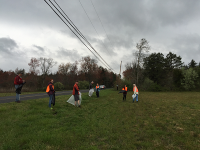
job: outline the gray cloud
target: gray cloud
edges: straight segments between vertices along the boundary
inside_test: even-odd
[[[186,64],[190,62],[193,58],[196,62],[200,62],[200,42],[199,44],[200,39],[200,35],[194,34],[182,34],[182,35],[175,38],[174,37],[174,42],[172,43],[171,48],[172,49],[174,50],[176,54],[180,55],[183,59],[183,60],[184,62],[184,59]]]
[[[0,50],[2,54],[11,55],[13,54],[11,53],[15,50],[13,49],[18,47],[18,46],[16,42],[12,39],[3,37],[4,38],[0,38]]]
[[[64,60],[66,60],[68,62],[73,61],[73,62],[80,59],[81,57],[77,50],[69,50],[61,47],[61,48],[58,49],[60,50],[57,50],[56,56],[63,59]]]
[[[112,67],[117,69],[120,62],[115,60],[122,60],[123,62],[127,62],[132,59],[132,53],[134,52],[136,43],[142,38],[145,38],[149,41],[152,48],[151,52],[161,52],[165,54],[171,51],[181,56],[185,62],[195,59],[198,63],[199,55],[199,43],[200,31],[199,29],[200,1],[176,0],[177,1],[171,0],[164,1],[156,0],[152,1],[148,0],[131,0],[92,0],[95,7],[106,31],[105,33],[93,7],[90,0],[81,1],[98,33],[97,34],[87,17],[78,0],[72,1],[65,1],[57,0],[66,13],[87,39],[102,56],[108,58],[106,60]],[[76,37],[60,19],[54,13],[44,1],[29,1],[21,0],[17,3],[13,0],[8,1],[0,0],[4,5],[0,5],[0,22],[6,26],[7,24],[15,26],[16,30],[22,30],[24,26],[28,31],[33,29],[42,31],[48,27],[48,32],[61,33],[65,36],[78,40]],[[37,45],[41,45],[34,41],[33,46],[28,55],[32,55],[40,57],[42,54],[47,56],[56,56],[56,58],[71,60],[76,60],[85,54],[80,53],[79,48],[86,49],[80,41],[77,45],[70,45],[70,49],[74,49],[76,50],[71,50],[63,48],[56,49],[56,47],[65,47],[62,45],[52,47],[46,46],[50,49]],[[1,55],[11,55],[17,45],[15,41],[11,43],[9,39],[6,48],[2,43],[2,37],[0,43],[0,47]],[[18,42],[23,46],[23,40]],[[17,48],[23,51],[23,48],[19,47]],[[3,37],[8,36],[3,34]],[[3,43],[6,43],[4,38]]]
[[[44,48],[40,46],[34,45],[32,46],[38,49],[43,52],[44,52]]]

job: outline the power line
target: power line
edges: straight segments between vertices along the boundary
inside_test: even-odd
[[[96,29],[88,15],[82,4],[80,0],[79,1],[83,9],[87,16],[90,21],[90,22],[95,30],[98,36],[100,37]],[[107,49],[103,42],[102,40],[102,42],[103,44],[106,49]],[[111,56],[110,52],[107,50],[110,56]]]
[[[54,12],[68,27],[78,38],[92,53],[96,58],[110,70],[110,68],[112,69],[105,61],[99,54],[95,51],[107,65],[107,66],[94,54],[86,44],[82,41],[80,37],[78,37],[81,36],[90,46],[91,48],[91,45],[83,35],[73,23],[66,14],[65,14],[69,20],[66,19],[63,15],[51,1],[52,0],[49,0],[50,2],[57,10],[65,19],[74,29],[79,35],[80,36],[78,36],[72,29],[62,18],[50,4],[45,0],[44,0]],[[55,4],[57,2],[54,0]],[[92,48],[94,49],[93,46]],[[107,67],[108,66],[110,67]]]
[[[44,0],[49,6],[56,14],[65,24],[66,25],[68,26],[68,27],[78,38],[90,51],[90,53],[91,51],[93,55],[99,60],[100,60],[101,63],[103,64],[109,69],[97,56],[90,50],[87,46],[80,38],[69,26],[70,25],[67,25],[67,24],[61,17],[51,6],[48,2],[45,1],[47,0]],[[49,1],[52,3],[50,0]]]
[[[106,35],[106,36],[109,40],[111,43],[110,39],[109,39],[105,29],[100,18],[94,5],[92,1],[92,0],[91,1],[91,2],[98,17],[100,21]]]
[[[105,61],[101,56],[92,46],[88,41],[85,36],[81,33],[71,20],[63,10],[58,3],[54,0],[54,1],[56,4],[65,15],[69,20],[69,21],[65,18],[61,12],[56,8],[59,12],[68,22],[80,36],[85,40],[88,44],[100,57],[107,65],[109,67],[112,69]],[[51,0],[50,2],[52,3]]]

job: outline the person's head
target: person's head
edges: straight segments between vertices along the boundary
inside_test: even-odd
[[[126,85],[123,86],[126,87]]]
[[[50,79],[50,82],[53,83],[53,79]]]
[[[133,87],[137,86],[135,85],[137,84],[133,84]]]
[[[20,78],[23,74],[23,72],[21,70],[19,73],[18,71],[18,76],[20,76]]]
[[[99,85],[97,82],[97,87]]]
[[[92,81],[91,83],[93,84],[95,82]]]
[[[74,83],[78,85],[78,81],[77,81]]]

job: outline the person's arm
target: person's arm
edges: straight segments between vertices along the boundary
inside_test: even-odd
[[[79,89],[77,85],[75,87],[78,92],[79,90]]]
[[[55,91],[52,86],[51,84],[50,86],[50,90],[54,92],[55,92]]]
[[[136,87],[134,90],[134,94],[136,94]]]

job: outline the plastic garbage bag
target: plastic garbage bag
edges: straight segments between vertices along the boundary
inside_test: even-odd
[[[133,94],[132,96],[133,100],[136,96],[136,94]]]
[[[69,103],[73,105],[75,105],[75,101],[74,96],[73,94],[67,101]],[[82,97],[81,96],[81,92],[79,92],[79,96],[80,104],[81,106]],[[78,106],[78,101],[77,104]]]
[[[91,96],[93,95],[94,91],[94,89],[90,89],[88,95]]]

